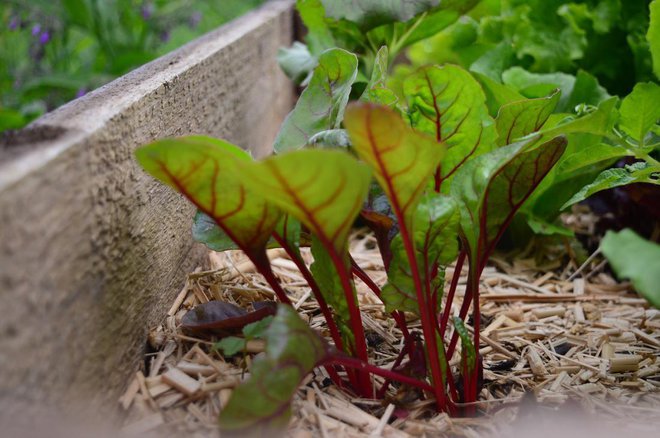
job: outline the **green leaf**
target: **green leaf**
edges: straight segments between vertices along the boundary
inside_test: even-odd
[[[607,136],[611,134],[613,127],[618,115],[615,108],[618,98],[614,97],[602,102],[596,110],[583,116],[562,122],[553,126],[547,126],[551,124],[548,122],[540,132],[542,139],[548,139],[560,135],[564,135],[577,133],[584,134],[591,134],[599,136]]]
[[[458,172],[452,190],[452,195],[458,201],[461,215],[460,224],[462,237],[467,245],[471,264],[482,266],[514,215],[562,155],[567,145],[565,137],[558,137],[541,144],[535,144],[535,138],[505,146],[470,161]]]
[[[249,324],[244,327],[242,331],[244,336],[248,339],[257,339],[264,338],[274,318],[273,316],[267,316],[267,317]]]
[[[573,174],[587,168],[604,163],[608,165],[612,163],[613,160],[630,155],[626,148],[616,145],[611,145],[603,143],[598,143],[584,147],[572,153],[567,153],[558,164],[556,168],[556,173],[558,178],[563,180],[565,175]]]
[[[318,65],[314,70],[309,84],[300,97],[294,109],[286,118],[274,143],[274,149],[276,153],[299,149],[308,144],[311,137],[315,134],[325,130],[339,128],[350,93],[351,87],[357,76],[358,61],[355,55],[341,49],[329,49],[320,56]]]
[[[297,84],[302,83],[316,66],[317,61],[310,53],[306,45],[299,42],[294,42],[290,48],[279,48],[277,55],[277,61],[281,68],[288,77]]]
[[[296,0],[296,7],[304,24],[308,30],[305,39],[310,49],[311,53],[317,56],[327,49],[337,45],[325,17],[325,10],[321,0]]]
[[[650,5],[650,23],[646,37],[649,44],[653,63],[653,70],[657,78],[660,79],[660,0],[653,0]]]
[[[486,98],[486,103],[488,107],[489,113],[492,117],[495,117],[502,106],[508,103],[524,100],[526,98],[510,87],[500,83],[485,75],[477,72],[472,72],[473,76],[479,81],[484,91]]]
[[[562,210],[569,206],[582,201],[600,191],[635,183],[647,183],[660,185],[660,166],[652,166],[644,162],[637,162],[624,168],[608,169],[601,173],[594,182],[584,187],[562,206]]]
[[[354,345],[354,341],[350,327],[350,316],[348,304],[345,296],[341,281],[333,264],[331,256],[321,242],[316,238],[312,238],[311,251],[315,261],[309,266],[312,273],[327,304],[331,306],[338,320],[338,324],[343,336],[344,340],[348,340],[347,345]],[[356,301],[357,303],[357,298],[353,290]]]
[[[548,97],[524,100],[510,103],[505,105],[500,108],[496,121],[496,128],[498,136],[496,145],[501,146],[513,143],[517,140],[527,135],[538,131],[543,125],[554,110],[559,100],[559,94],[558,90]]]
[[[386,83],[389,64],[388,63],[388,50],[387,46],[383,46],[377,52],[371,77],[363,94],[361,100],[368,102],[390,106],[396,105],[398,99],[395,93],[387,87]]]
[[[281,436],[285,433],[291,414],[291,400],[302,380],[309,373],[327,357],[326,346],[322,340],[296,313],[290,306],[280,305],[266,336],[266,351],[263,357],[255,359],[249,380],[238,387],[233,393],[228,404],[220,414],[220,426],[223,436]]]
[[[246,339],[238,337],[230,336],[222,339],[213,345],[213,348],[221,351],[226,356],[232,356],[244,350],[246,346]]]
[[[307,149],[287,153],[269,158],[255,164],[243,166],[239,171],[245,176],[246,184],[302,223],[328,247],[332,247],[341,255],[346,251],[348,234],[366,196],[371,178],[371,173],[367,166],[357,161],[346,152],[338,150]]]
[[[238,147],[224,141],[202,136],[192,136],[157,141],[136,150],[136,158],[143,168],[153,176],[186,196],[200,210],[215,221],[231,239],[243,250],[255,254],[263,251],[281,215],[281,211],[270,204],[255,191],[249,190],[236,172],[236,168],[242,163],[251,163],[250,155]]]
[[[429,193],[424,195],[416,210],[413,222],[413,237],[415,245],[416,256],[425,284],[428,277],[433,293],[442,293],[442,287],[444,283],[444,267],[454,260],[458,251],[457,231],[459,216],[456,202],[450,197],[433,193]],[[391,244],[392,258],[388,271],[388,282],[382,290],[382,297],[388,311],[401,310],[419,314],[420,306],[417,299],[409,261],[400,235],[396,235]],[[430,283],[432,270],[437,264],[440,268],[440,272],[434,281]]]
[[[620,128],[638,142],[641,147],[645,142],[645,138],[651,129],[657,124],[660,119],[660,86],[652,82],[636,84],[632,92],[622,101],[620,109]]]
[[[411,228],[412,218],[429,178],[435,170],[444,152],[444,146],[436,143],[433,139],[411,129],[398,114],[389,108],[366,103],[355,103],[348,106],[345,126],[351,138],[354,150],[374,171],[374,176],[386,194],[397,217],[405,222],[399,225]]]
[[[631,279],[635,289],[649,301],[655,308],[660,308],[660,259],[660,245],[644,239],[628,228],[618,232],[608,231],[601,243],[600,248],[619,278]]]
[[[205,244],[209,248],[214,251],[220,252],[239,249],[237,245],[216,223],[212,218],[200,211],[197,211],[193,219],[192,234],[195,241]]]
[[[474,371],[476,364],[476,349],[464,324],[462,320],[455,316],[452,319],[455,328],[461,340],[462,349],[466,362],[468,374]]]
[[[422,69],[408,78],[404,84],[404,93],[408,99],[410,123],[416,130],[433,136],[437,142],[444,142],[447,147],[447,152],[441,164],[440,173],[435,180],[440,182],[447,189],[454,174],[466,161],[489,151],[494,147],[495,127],[486,107],[484,93],[476,80],[464,69],[450,65],[429,67]]]
[[[321,0],[325,8],[327,16],[339,20],[347,20],[355,23],[364,31],[371,29],[384,24],[408,21],[417,15],[430,9],[440,4],[440,0],[390,0],[386,1],[376,0]]]

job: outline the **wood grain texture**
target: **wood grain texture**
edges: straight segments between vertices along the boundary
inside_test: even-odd
[[[203,261],[204,247],[192,242],[190,229],[193,210],[182,198],[144,174],[132,158],[135,147],[158,138],[191,134],[207,134],[227,139],[260,155],[267,154],[281,122],[293,104],[293,87],[276,65],[276,50],[291,43],[293,31],[292,0],[271,0],[261,8],[37,120],[9,144],[0,145],[0,299],[3,305],[0,321],[0,411],[7,416],[34,403],[66,405],[82,399],[87,406],[113,406],[142,359],[148,328],[160,320],[183,284],[185,274]]]

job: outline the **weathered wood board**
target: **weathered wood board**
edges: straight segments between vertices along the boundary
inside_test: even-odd
[[[219,136],[261,155],[266,154],[281,122],[293,104],[293,88],[275,62],[277,48],[291,44],[293,33],[292,0],[271,0],[261,8],[45,116],[0,148],[0,401],[0,412],[7,416],[30,405],[73,404],[81,399],[89,406],[112,406],[142,359],[148,327],[156,323],[183,285],[185,274],[203,261],[204,247],[191,241],[190,229],[193,209],[180,197],[142,173],[132,158],[135,147],[155,139],[194,133]]]

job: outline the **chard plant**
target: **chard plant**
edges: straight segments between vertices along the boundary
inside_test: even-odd
[[[557,113],[562,91],[552,89],[544,96],[528,99],[503,85],[453,65],[423,67],[401,82],[402,96],[388,87],[387,75],[393,56],[409,42],[432,34],[457,18],[466,2],[396,1],[327,2],[323,0],[298,0],[299,13],[312,30],[307,38],[309,49],[298,44],[280,55],[286,71],[307,85],[274,142],[274,155],[256,162],[243,149],[221,140],[200,136],[161,140],[136,150],[137,159],[147,172],[187,197],[198,208],[192,235],[215,250],[241,249],[265,278],[280,303],[265,333],[266,351],[251,367],[249,379],[235,391],[219,420],[225,434],[238,435],[283,431],[290,415],[291,400],[299,384],[314,368],[323,366],[335,385],[360,397],[386,399],[394,382],[419,392],[419,396],[434,401],[435,410],[456,415],[474,415],[482,381],[482,359],[480,355],[480,277],[497,244],[517,214],[539,195],[536,189],[556,182],[557,163],[579,159],[564,154],[579,136],[600,143],[616,137],[620,148],[653,166],[653,113],[636,122],[631,110],[639,96],[621,107],[623,118],[617,125],[616,98],[605,99],[599,106],[569,117]],[[382,302],[403,336],[403,347],[391,370],[371,365],[354,279],[362,280]],[[265,250],[280,246],[296,264],[312,292],[327,325],[330,340],[324,339],[297,316],[287,293],[271,269]],[[388,277],[381,288],[351,257],[347,238],[358,216],[373,230]],[[200,308],[193,323],[224,329],[241,321],[255,322],[257,315],[231,312],[231,321],[216,322]],[[453,309],[462,267],[467,266],[468,279],[461,307]],[[309,245],[315,261],[307,267],[299,251]],[[422,333],[409,329],[410,320],[419,320]],[[460,355],[460,366],[449,366],[453,356]],[[645,108],[655,111],[655,104],[644,97]],[[454,264],[453,277],[446,278],[446,267]],[[378,385],[372,376],[381,376],[385,381]]]

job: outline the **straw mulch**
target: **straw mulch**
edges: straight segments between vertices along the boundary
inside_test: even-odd
[[[634,424],[640,433],[654,430],[660,419],[660,311],[648,308],[647,302],[632,292],[628,284],[617,282],[602,269],[606,266],[597,255],[580,265],[573,261],[552,260],[552,251],[542,260],[518,258],[511,264],[495,258],[482,276],[482,298],[483,328],[481,352],[484,358],[484,388],[478,405],[484,414],[477,418],[454,418],[432,412],[430,402],[393,390],[388,402],[356,399],[329,384],[322,368],[306,379],[295,397],[289,435],[294,437],[437,436],[458,436],[513,435],[525,436],[525,428],[538,435],[540,423],[552,428],[599,414],[597,425],[607,432],[609,425]],[[136,435],[207,437],[217,435],[217,416],[240,381],[248,376],[251,354],[227,359],[212,348],[213,342],[184,335],[177,327],[183,314],[197,304],[211,300],[225,300],[244,306],[254,301],[274,298],[271,290],[247,259],[240,252],[209,253],[212,270],[193,272],[161,324],[150,333],[150,342],[155,351],[147,355],[146,369],[137,372],[119,402],[127,414],[124,431]],[[373,363],[388,368],[401,349],[401,336],[376,297],[360,281],[356,281]],[[300,273],[281,250],[271,250],[269,254],[275,271],[303,317],[318,331],[325,334],[323,319]],[[359,265],[381,285],[387,280],[372,235],[359,231],[352,238],[351,252]],[[263,352],[264,344],[257,340],[248,345],[249,353]],[[462,277],[454,306],[457,311],[466,280]],[[559,420],[551,416],[566,412]],[[458,364],[458,353],[451,363]]]

